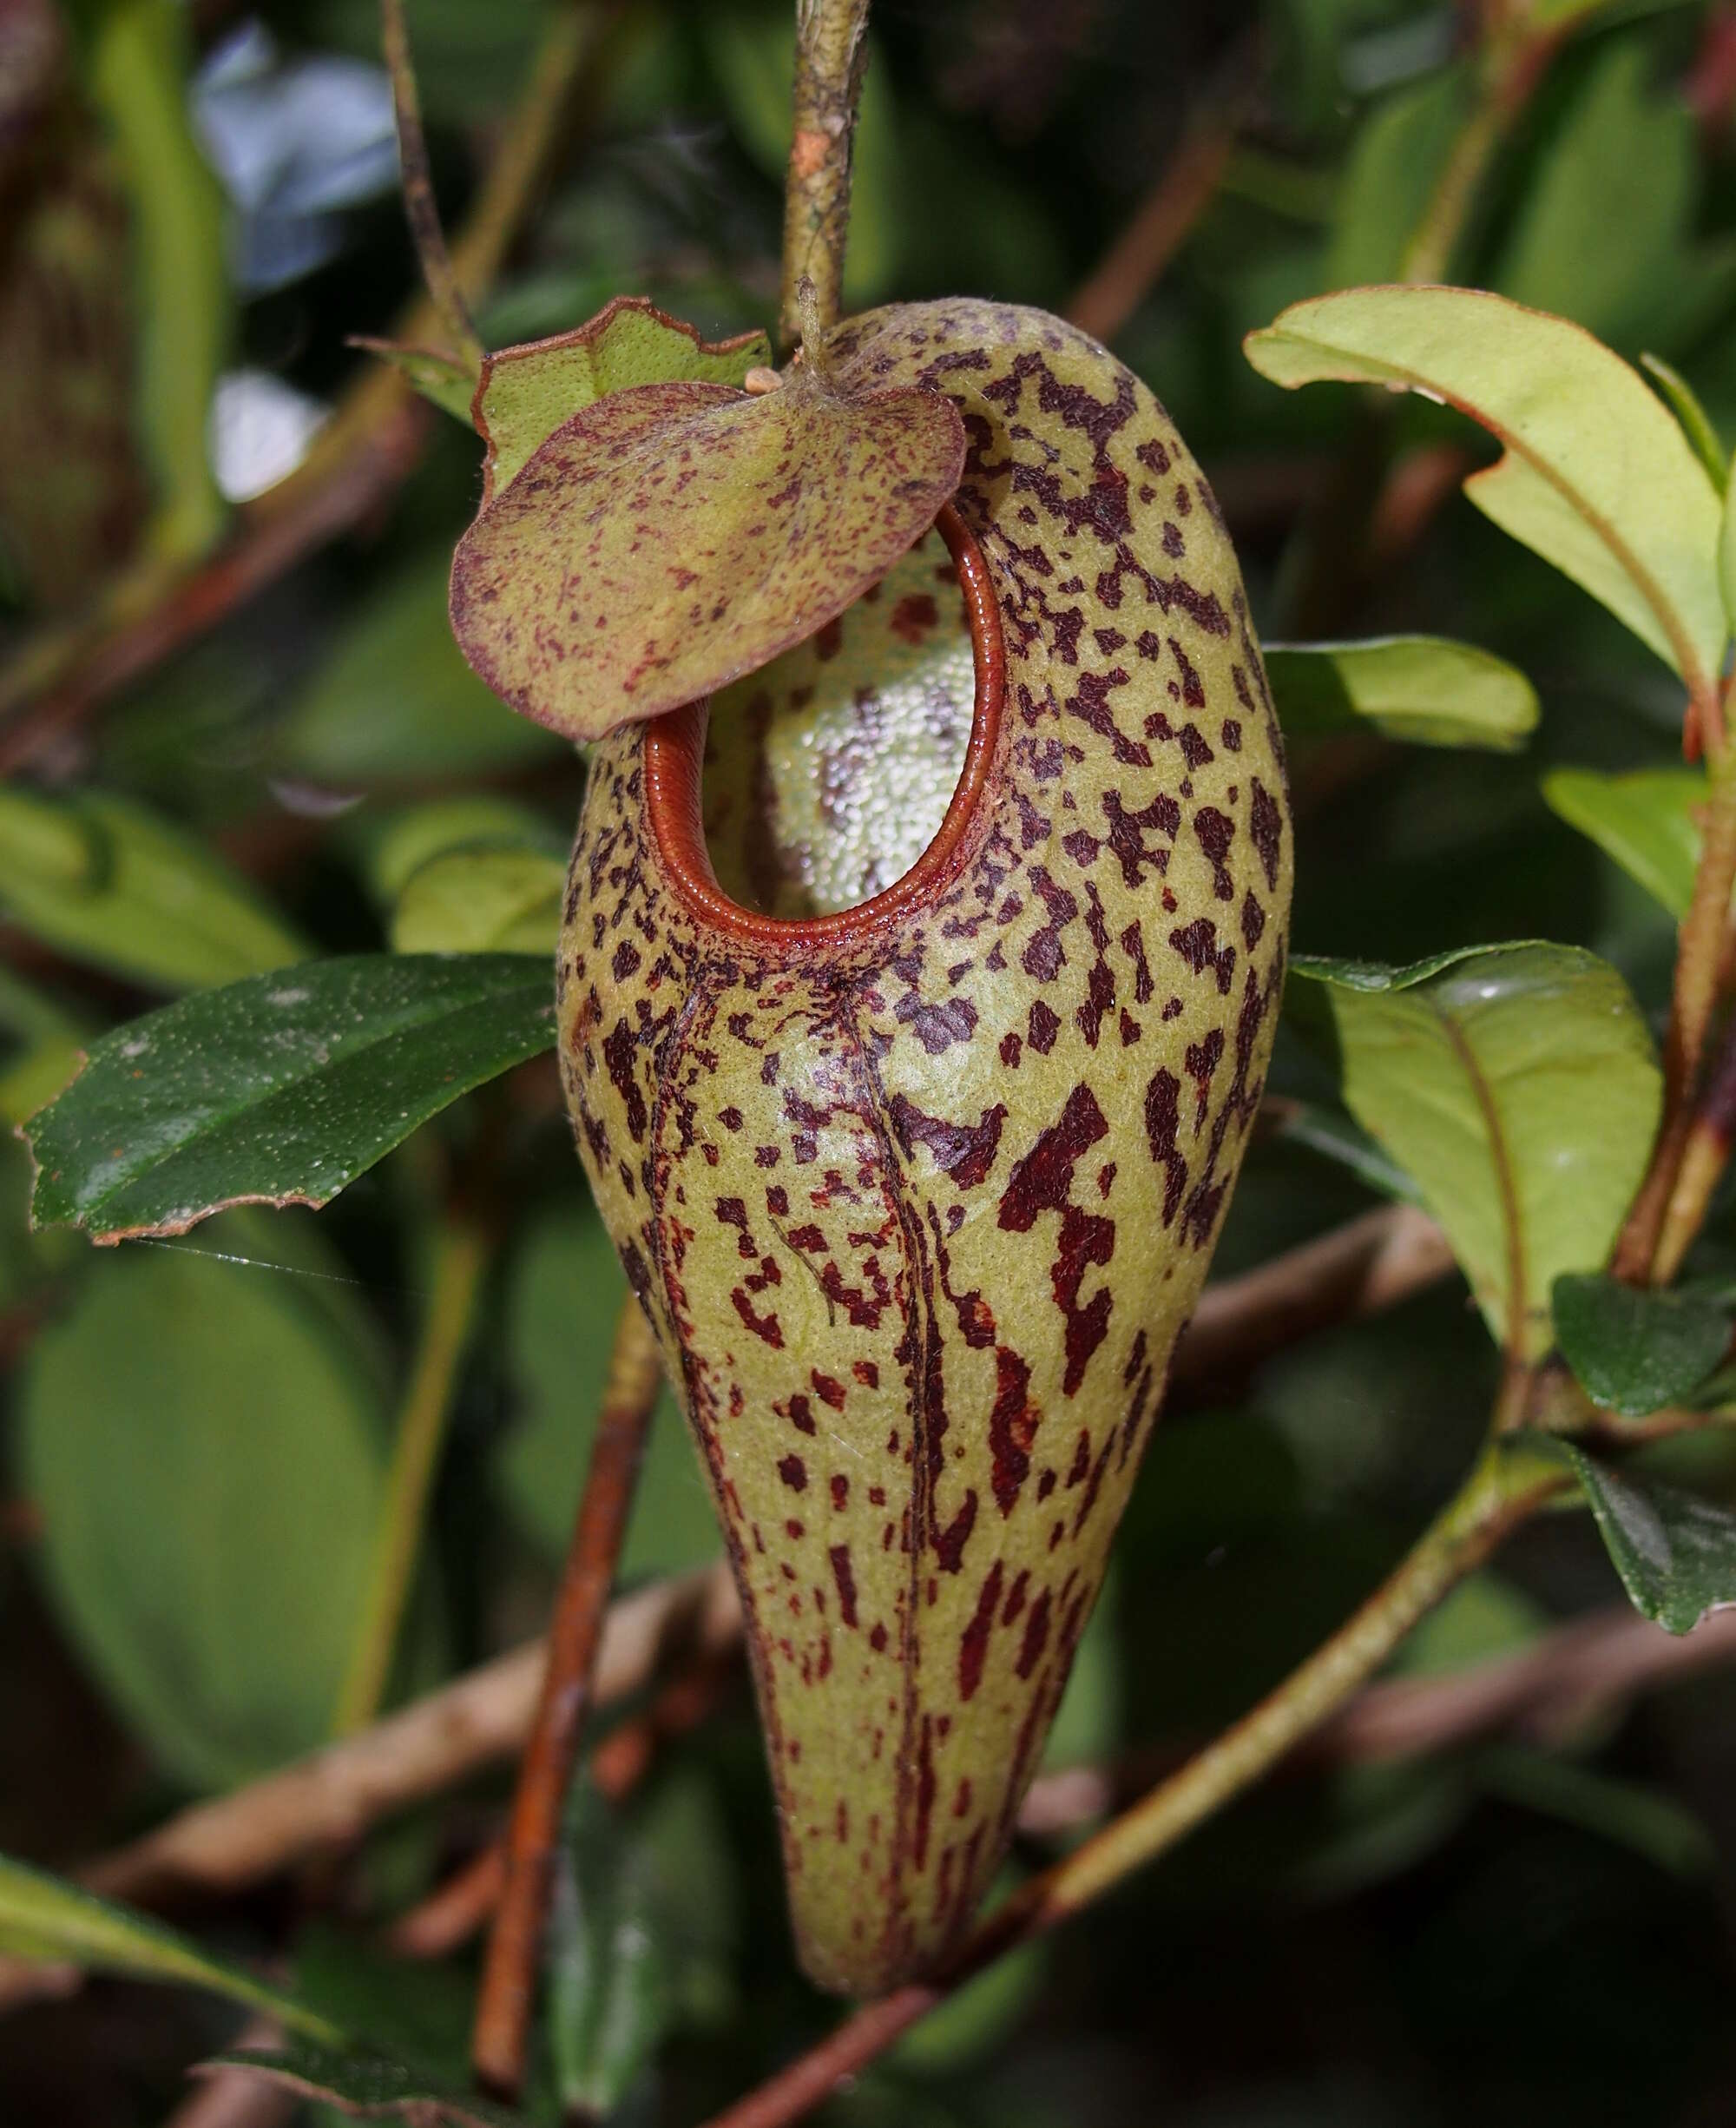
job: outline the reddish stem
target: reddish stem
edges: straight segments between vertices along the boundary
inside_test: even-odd
[[[599,1422],[549,1637],[549,1657],[532,1734],[523,1759],[509,1830],[503,1888],[484,1967],[472,2044],[472,2060],[480,2079],[513,2096],[523,2083],[527,2040],[546,1920],[556,1839],[591,1696],[591,1675],[661,1376],[661,1363],[652,1333],[635,1301],[628,1301],[618,1325]]]

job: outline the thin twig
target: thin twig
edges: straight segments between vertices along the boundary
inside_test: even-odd
[[[1720,733],[1713,733],[1701,844],[1690,904],[1680,930],[1670,1020],[1664,1047],[1665,1108],[1652,1158],[1611,1260],[1614,1275],[1638,1284],[1653,1281],[1660,1237],[1693,1126],[1695,1101],[1705,1047],[1720,996],[1733,890],[1736,890],[1736,748],[1722,744]],[[1691,1238],[1678,1229],[1671,1242],[1678,1258]]]
[[[1674,1277],[1705,1221],[1711,1202],[1736,1145],[1736,1021],[1725,1030],[1720,1051],[1708,1075],[1706,1086],[1686,1136],[1673,1189],[1662,1218],[1652,1265],[1654,1281],[1667,1285]]]
[[[419,1348],[394,1436],[392,1457],[360,1623],[334,1715],[333,1734],[348,1735],[372,1722],[383,1701],[414,1579],[431,1492],[461,1364],[474,1324],[490,1254],[489,1240],[478,1227],[460,1217],[448,1216],[436,1232],[431,1288]]]
[[[1410,1206],[1373,1209],[1240,1275],[1207,1287],[1173,1358],[1165,1408],[1169,1411],[1234,1390],[1265,1360],[1321,1328],[1381,1311],[1449,1275],[1455,1262],[1444,1235],[1432,1218]]]
[[[1391,1577],[1356,1614],[1260,1703],[1172,1776],[1059,1862],[1024,1884],[979,1927],[939,1979],[904,1987],[859,2012],[803,2057],[707,2123],[707,2128],[787,2128],[879,2054],[964,1980],[1009,1950],[1077,1914],[1168,1848],[1271,1769],[1371,1674],[1441,1597],[1568,1479],[1555,1466],[1516,1463],[1506,1472],[1492,1451]]]
[[[812,281],[820,327],[829,328],[841,314],[844,267],[850,208],[852,145],[857,111],[867,59],[866,30],[870,0],[797,0],[797,42],[792,99],[792,135],[786,176],[779,328],[786,348],[802,338],[798,290],[804,278]]]
[[[501,1657],[359,1732],[227,1795],[193,1805],[151,1833],[80,1871],[79,1881],[101,1894],[156,1907],[188,1895],[236,1893],[306,1859],[343,1848],[382,1819],[511,1759],[524,1745],[542,1689],[548,1644],[541,1640]],[[640,1691],[667,1663],[697,1658],[740,1644],[740,1612],[733,1581],[722,1565],[654,1584],[614,1603],[604,1623],[593,1685],[596,1706],[612,1705]]]
[[[1338,1766],[1414,1761],[1502,1734],[1517,1733],[1542,1747],[1555,1747],[1608,1717],[1639,1695],[1687,1675],[1736,1661],[1736,1612],[1713,1613],[1690,1635],[1670,1635],[1623,1603],[1561,1624],[1526,1648],[1444,1674],[1384,1679],[1366,1685],[1292,1754],[1286,1766],[1299,1773]],[[1159,1760],[1154,1750],[1134,1751],[1125,1766],[1077,1765],[1038,1776],[1020,1810],[1020,1830],[1038,1838],[1071,1833],[1103,1818],[1177,1762],[1174,1749]]]
[[[1101,341],[1113,340],[1160,279],[1214,196],[1234,146],[1245,107],[1245,97],[1203,115],[1190,124],[1152,191],[1067,305],[1065,314],[1074,325]]]
[[[202,2072],[194,2090],[180,2104],[164,2128],[281,2128],[294,2118],[302,2102],[299,2094],[286,2086],[249,2072],[229,2068],[215,2068]],[[230,2045],[233,2051],[273,2048],[281,2043],[283,2033],[271,2019],[260,2018],[252,2020]]]
[[[496,1909],[505,1879],[505,1849],[501,1841],[491,1841],[431,1893],[393,1923],[385,1936],[385,1947],[393,1955],[418,1960],[435,1960],[447,1957],[480,1933]]]
[[[454,349],[479,370],[483,347],[449,253],[434,194],[422,119],[419,95],[409,42],[404,0],[381,0],[383,50],[392,89],[405,214],[427,290],[452,339]]]
[[[484,1967],[472,2042],[472,2062],[478,2076],[492,2087],[515,2096],[523,2082],[526,2045],[546,1922],[561,1815],[577,1757],[607,1604],[625,1534],[645,1440],[661,1380],[661,1359],[649,1327],[635,1300],[628,1299],[618,1326],[599,1420],[549,1634],[549,1654],[529,1743],[523,1763],[508,1835],[506,1877]]]

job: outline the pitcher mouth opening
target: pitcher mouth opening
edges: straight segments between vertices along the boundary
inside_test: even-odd
[[[1005,694],[1005,655],[1001,618],[985,560],[975,537],[949,502],[934,523],[951,557],[963,603],[975,665],[971,726],[958,778],[940,826],[916,862],[884,890],[852,906],[812,917],[780,917],[744,906],[721,888],[713,868],[703,819],[702,780],[710,698],[703,698],[652,721],[646,728],[643,758],[644,802],[661,860],[677,893],[700,920],[745,943],[798,950],[849,943],[894,922],[950,885],[962,862],[968,830],[977,810],[1000,735]]]

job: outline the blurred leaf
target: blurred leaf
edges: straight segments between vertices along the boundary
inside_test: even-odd
[[[95,1044],[80,1077],[25,1129],[39,1169],[31,1211],[36,1224],[72,1221],[104,1240],[183,1231],[223,1205],[241,1202],[324,1203],[428,1119],[473,1087],[549,1047],[554,1039],[552,985],[547,962],[527,955],[358,956],[323,960],[182,1001],[114,1031]]]
[[[1528,1594],[1489,1569],[1483,1569],[1458,1584],[1406,1637],[1390,1667],[1391,1674],[1415,1677],[1448,1674],[1531,1644],[1550,1624],[1549,1615]]]
[[[293,1969],[295,1996],[345,2032],[366,2035],[368,2047],[422,2067],[456,2085],[468,2081],[469,2031],[473,1988],[471,1975],[454,1961],[408,1960],[331,1920],[315,1920],[299,1930],[295,1941]],[[419,1885],[404,1894],[412,1900],[420,1894]]]
[[[1478,746],[1503,751],[1516,749],[1537,724],[1537,695],[1526,676],[1506,661],[1471,645],[1430,636],[1396,636],[1351,642],[1273,643],[1261,646],[1286,735],[1308,735],[1371,725],[1391,739],[1443,746]]]
[[[1736,1604],[1736,1512],[1627,1469],[1619,1472],[1568,1441],[1557,1445],[1580,1480],[1607,1548],[1634,1607],[1674,1635],[1687,1634],[1710,1611]]]
[[[1654,58],[1649,44],[1630,39],[1610,43],[1602,50],[1546,149],[1494,276],[1494,285],[1522,303],[1574,319],[1593,334],[1620,339],[1645,328],[1653,295],[1683,277],[1685,240],[1693,212],[1696,161],[1693,118],[1680,96],[1654,95],[1649,83]]]
[[[479,377],[465,362],[443,350],[399,343],[358,334],[349,343],[393,366],[417,392],[468,427],[472,426],[472,405]]]
[[[1125,1739],[1124,1699],[1121,1679],[1119,1576],[1113,1558],[1096,1604],[1082,1637],[1038,1763],[1044,1768],[1107,1763],[1119,1751]]]
[[[365,598],[273,736],[273,761],[279,772],[344,786],[391,780],[431,780],[559,757],[561,741],[510,713],[470,670],[451,636],[447,608],[450,550],[442,544]]]
[[[1727,453],[1705,407],[1686,379],[1673,366],[1654,353],[1641,352],[1639,366],[1649,374],[1673,408],[1684,432],[1720,496],[1728,487],[1730,466]]]
[[[459,848],[439,854],[418,868],[406,883],[392,918],[391,945],[397,953],[415,953],[497,951],[540,955],[552,965],[561,922],[567,866],[563,860],[524,848]]]
[[[65,954],[155,986],[180,989],[220,984],[303,959],[307,943],[266,906],[248,886],[195,840],[129,800],[89,789],[66,800],[50,799],[16,785],[0,789],[0,913]]]
[[[1415,1183],[1351,1118],[1322,1105],[1286,1098],[1274,1104],[1277,1119],[1275,1135],[1280,1140],[1299,1144],[1347,1169],[1371,1189],[1397,1202],[1421,1206],[1423,1200]]]
[[[749,370],[771,364],[771,345],[764,332],[750,333],[713,346],[704,342],[695,328],[664,313],[644,298],[621,295],[585,324],[562,335],[484,355],[476,400],[476,425],[485,444],[484,507],[514,478],[536,451],[571,418],[609,392],[671,381],[700,381],[740,388]]]
[[[1325,379],[1378,383],[1447,401],[1483,425],[1506,446],[1501,458],[1465,482],[1466,495],[1499,526],[1580,583],[1678,671],[1696,697],[1711,699],[1727,634],[1713,562],[1720,511],[1715,490],[1677,424],[1636,372],[1578,326],[1483,292],[1422,287],[1358,290],[1293,305],[1244,344],[1259,372],[1287,387]]]
[[[1638,1289],[1600,1273],[1562,1275],[1554,1286],[1553,1308],[1559,1347],[1581,1383],[1597,1404],[1630,1416],[1641,1417],[1686,1398],[1710,1377],[1733,1341],[1729,1309],[1714,1298],[1688,1291]]]
[[[154,544],[177,558],[201,555],[214,542],[226,514],[213,474],[207,446],[207,422],[230,336],[220,188],[194,140],[187,107],[191,29],[177,0],[111,0],[96,12],[88,74],[94,95],[117,137],[134,212],[137,296],[142,318],[139,422],[159,488]]]
[[[661,1951],[652,1914],[650,1879],[645,1858],[594,1786],[582,1780],[575,1788],[562,1847],[557,1854],[548,1955],[549,2029],[561,2103],[568,2110],[607,2116],[626,2097],[651,2059],[668,2024],[670,2006]]]
[[[1716,1864],[1717,1849],[1704,1823],[1675,1798],[1660,1790],[1626,1782],[1536,1749],[1510,1744],[1487,1747],[1476,1754],[1474,1765],[1477,1784],[1484,1792],[1625,1847],[1671,1874],[1687,1878],[1706,1878]]]
[[[367,884],[377,902],[389,911],[403,894],[413,875],[434,859],[464,847],[483,846],[535,850],[550,857],[562,854],[562,844],[543,816],[509,797],[482,794],[472,796],[453,796],[384,814],[365,807],[354,816]]]
[[[254,2009],[264,2011],[288,2027],[324,2041],[342,2042],[337,2029],[294,1999],[255,1980],[242,1969],[205,1953],[197,1945],[155,1920],[95,1896],[65,1881],[0,1855],[0,1951],[9,1955],[73,1964],[82,1970],[116,1973],[147,1980],[201,1987]]]
[[[1410,240],[1423,220],[1453,148],[1476,108],[1470,67],[1457,63],[1381,99],[1363,121],[1351,147],[1340,192],[1325,271],[1325,286],[1335,289],[1398,280]]]
[[[403,2119],[419,2128],[450,2123],[457,2128],[529,2128],[526,2117],[516,2111],[451,2088],[408,2064],[367,2052],[341,2052],[306,2040],[280,2049],[220,2054],[203,2065],[207,2069],[241,2070],[312,2099],[321,2099],[346,2115],[368,2119]]]
[[[1643,1171],[1660,1107],[1660,1077],[1645,1023],[1619,974],[1581,948],[1520,944],[1448,954],[1401,971],[1299,957],[1292,974],[1322,989],[1337,1032],[1345,1105],[1412,1177],[1445,1230],[1497,1341],[1528,1358],[1541,1358],[1552,1341],[1548,1297],[1559,1274],[1601,1266]]]
[[[754,399],[720,383],[667,383],[603,396],[556,431],[464,533],[452,564],[453,630],[474,669],[520,713],[582,741],[699,699],[809,636],[879,579],[928,527],[957,484],[965,451],[962,420],[951,401],[929,390],[850,391],[808,362],[778,390]]]
[[[588,1204],[581,1211],[542,1221],[523,1241],[511,1271],[507,1326],[507,1366],[518,1410],[496,1451],[496,1472],[513,1519],[552,1563],[564,1557],[601,1404],[615,1325],[629,1288],[601,1222]],[[620,1571],[627,1577],[678,1571],[720,1556],[721,1545],[707,1486],[685,1422],[666,1386],[660,1394],[628,1526]]]
[[[69,1314],[41,1334],[26,1375],[20,1413],[22,1469],[43,1518],[40,1558],[59,1615],[104,1687],[163,1765],[192,1788],[215,1789],[256,1776],[322,1742],[349,1654],[384,1489],[385,1420],[365,1353],[341,1335],[337,1319],[293,1276],[263,1273],[189,1248],[128,1254],[91,1268]]]
[[[1707,800],[1706,777],[1697,768],[1671,768],[1612,774],[1591,769],[1559,768],[1544,776],[1541,788],[1547,803],[1561,818],[1588,837],[1679,920],[1687,914],[1702,842],[1696,814]]]

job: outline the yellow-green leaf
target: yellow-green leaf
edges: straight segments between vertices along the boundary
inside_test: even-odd
[[[567,867],[564,860],[525,847],[460,847],[442,853],[415,871],[401,894],[392,919],[391,945],[399,953],[496,952],[543,954],[552,960],[559,929]]]
[[[1500,460],[1469,478],[1464,491],[1496,524],[1578,582],[1678,671],[1696,699],[1711,699],[1728,632],[1714,563],[1720,511],[1713,484],[1674,420],[1635,371],[1577,326],[1495,295],[1466,289],[1391,287],[1358,289],[1292,305],[1244,343],[1253,367],[1286,388],[1328,378],[1417,391],[1454,405],[1489,429],[1506,446]]]
[[[1431,636],[1395,636],[1359,642],[1263,645],[1263,653],[1284,728],[1290,735],[1321,733],[1370,725],[1391,739],[1433,745],[1516,749],[1535,728],[1539,715],[1536,693],[1524,675],[1507,662],[1474,646]]]
[[[541,445],[573,416],[607,393],[654,383],[696,381],[740,387],[750,369],[771,363],[771,346],[764,332],[749,333],[713,345],[704,342],[693,326],[667,314],[643,298],[617,297],[589,322],[566,333],[484,355],[475,407],[475,422],[486,444],[484,504],[511,481]]]
[[[472,667],[512,708],[581,741],[705,696],[813,633],[871,586],[924,532],[957,484],[965,452],[962,419],[950,400],[925,387],[845,397],[810,369],[760,398],[712,383],[665,383],[608,393],[556,430],[473,524],[457,550],[450,593],[454,630]]]
[[[1578,948],[1529,943],[1448,954],[1404,970],[1301,958],[1292,965],[1295,977],[1321,985],[1337,1037],[1345,1105],[1415,1182],[1446,1233],[1496,1337],[1512,1353],[1536,1360],[1551,1344],[1550,1292],[1557,1275],[1600,1268],[1644,1170],[1660,1105],[1660,1076],[1646,1024],[1620,975],[1595,956]]]
[[[0,914],[71,958],[168,990],[201,988],[272,969],[306,958],[308,945],[256,896],[250,886],[210,854],[200,842],[128,799],[88,790],[69,800],[51,799],[16,786],[0,790]]]
[[[255,1980],[240,1968],[204,1953],[196,1944],[155,1920],[10,1858],[0,1855],[0,1953],[161,1982],[200,1986],[271,2015],[286,2027],[326,2044],[342,2044],[342,2035],[329,2021],[291,1998]]]
[[[1701,847],[1698,814],[1706,800],[1706,777],[1697,768],[1671,768],[1613,774],[1582,768],[1559,768],[1542,779],[1542,796],[1556,814],[1589,838],[1679,920],[1687,914]]]

